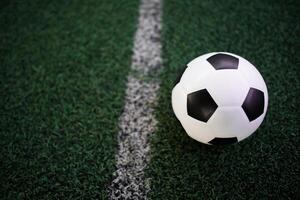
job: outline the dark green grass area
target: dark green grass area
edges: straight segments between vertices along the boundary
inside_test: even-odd
[[[118,120],[122,110],[125,91],[126,76],[130,65],[131,52],[138,11],[138,1],[113,0],[63,1],[35,0],[31,1],[1,1],[0,16],[1,29],[0,34],[0,86],[0,199],[100,199],[105,197],[105,191],[114,170],[114,164],[117,141],[116,137]]]
[[[243,1],[231,0],[217,1],[203,0],[183,1],[168,0],[164,1],[163,47],[164,69],[161,75],[162,81],[159,102],[156,115],[158,120],[158,130],[152,139],[152,159],[147,174],[151,179],[151,191],[150,196],[154,199],[295,199],[299,192],[300,185],[299,168],[299,148],[300,144],[299,135],[299,96],[300,92],[299,71],[299,64],[300,4],[292,1]],[[265,79],[269,92],[269,108],[265,121],[255,134],[241,143],[224,147],[218,147],[203,145],[188,137],[173,114],[171,106],[171,91],[177,75],[188,62],[199,55],[214,51],[228,51],[242,56],[254,63]]]

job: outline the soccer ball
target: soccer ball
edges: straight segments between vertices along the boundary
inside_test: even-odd
[[[266,114],[268,103],[268,94],[266,85],[261,75],[255,67],[247,60],[235,54],[223,52],[215,52],[206,54],[198,57],[191,61],[179,79],[172,91],[172,106],[176,116],[189,136],[198,141],[203,143],[215,145],[229,144],[241,141],[251,135],[261,124]]]

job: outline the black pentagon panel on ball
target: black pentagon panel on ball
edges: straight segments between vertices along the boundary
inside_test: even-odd
[[[203,122],[207,122],[212,115],[214,113],[218,106],[213,99],[209,93],[206,89],[204,89],[188,94],[187,99],[187,109],[188,115],[194,118]]]
[[[233,56],[227,54],[219,53],[208,58],[207,60],[216,70],[231,69],[238,69],[239,59]]]
[[[238,142],[237,138],[235,137],[223,138],[219,138],[217,137],[215,138],[207,143],[210,143],[208,144],[217,145],[223,145],[232,144]]]
[[[178,84],[179,83],[181,78],[187,67],[188,66],[185,66],[181,68],[179,73],[178,74],[177,78],[176,78],[174,86]]]
[[[263,114],[264,110],[264,104],[265,102],[264,97],[264,93],[263,92],[259,90],[254,88],[250,88],[250,89],[242,105],[242,107],[247,116],[250,122],[256,119]]]

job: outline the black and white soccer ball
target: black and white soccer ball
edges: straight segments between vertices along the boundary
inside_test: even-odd
[[[191,61],[176,84],[172,91],[172,106],[176,116],[189,136],[198,141],[203,143],[216,145],[217,144],[231,144],[243,140],[252,134],[261,124],[266,114],[268,103],[268,94],[266,85],[261,75],[255,67],[247,60],[235,54],[222,52],[215,52],[206,54],[198,57]]]

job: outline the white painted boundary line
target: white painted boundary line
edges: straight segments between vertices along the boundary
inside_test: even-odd
[[[161,0],[141,0],[141,4],[139,10],[139,19],[138,28],[135,35],[134,46],[131,66],[134,72],[128,76],[128,80],[126,94],[124,111],[120,118],[118,138],[119,148],[116,156],[117,164],[117,170],[114,174],[114,178],[108,190],[110,199],[147,199],[147,193],[150,189],[149,181],[144,176],[144,171],[150,159],[149,150],[150,152],[149,136],[156,130],[156,121],[153,112],[153,107],[157,100],[157,92],[159,88],[159,82],[146,76],[150,73],[154,72],[161,67],[162,62],[161,57],[161,25],[162,5]],[[147,77],[147,81],[143,78]]]

